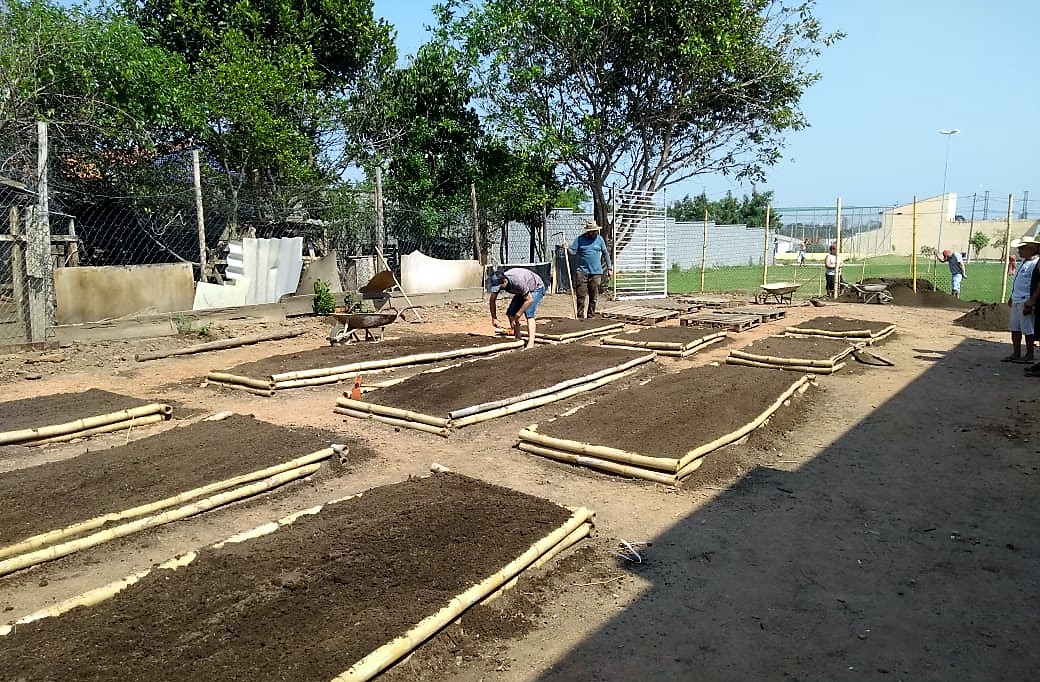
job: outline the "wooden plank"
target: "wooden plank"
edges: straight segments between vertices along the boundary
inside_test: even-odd
[[[679,311],[673,310],[665,310],[636,306],[627,305],[614,307],[598,312],[602,318],[615,319],[636,324],[646,324],[650,325],[673,318],[679,315]]]
[[[681,313],[690,313],[695,312],[701,307],[700,304],[692,303],[669,299],[664,300],[649,300],[645,302],[646,307],[657,309],[678,311]]]
[[[685,326],[707,326],[717,328],[723,328],[733,331],[742,331],[760,325],[760,317],[756,315],[722,313],[697,313],[680,317],[680,325]]]
[[[751,314],[758,315],[764,321],[781,319],[786,316],[786,310],[777,308],[770,308],[748,307],[746,308],[731,308],[726,310],[727,313],[732,313]]]
[[[747,300],[742,300],[721,296],[681,296],[678,300],[710,308],[727,308],[743,306],[747,304]]]

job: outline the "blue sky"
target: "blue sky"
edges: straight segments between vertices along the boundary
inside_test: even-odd
[[[823,77],[803,98],[802,107],[812,126],[789,136],[784,160],[768,171],[767,182],[758,189],[774,191],[777,206],[830,206],[840,196],[846,206],[891,205],[942,193],[948,141],[939,129],[960,129],[949,141],[947,191],[959,193],[958,212],[970,210],[971,193],[991,191],[990,205],[1006,208],[1007,194],[1014,194],[1017,214],[1023,191],[1030,191],[1030,217],[1040,217],[1040,182],[1035,182],[1040,166],[1040,91],[1036,79],[1040,2],[1028,0],[997,0],[987,3],[965,0],[821,0],[815,11],[827,30],[842,30],[848,36],[824,52],[812,65]],[[375,0],[375,13],[396,27],[400,53],[410,54],[427,39],[425,26],[433,22],[430,0]],[[704,190],[714,199],[731,190],[738,195],[751,190],[723,177],[705,176],[668,189],[668,202]]]

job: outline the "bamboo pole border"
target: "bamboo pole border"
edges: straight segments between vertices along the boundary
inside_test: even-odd
[[[713,340],[720,340],[728,335],[725,330],[705,335],[685,343],[654,341],[642,341],[627,339],[622,336],[609,336],[601,339],[601,345],[607,346],[646,348],[656,351],[684,351],[696,348]]]
[[[336,405],[353,411],[394,418],[407,421],[412,421],[440,428],[448,428],[451,419],[402,409],[371,402],[359,400],[354,400],[344,395],[337,398]]]
[[[273,332],[269,332],[209,342],[166,351],[147,352],[135,354],[135,361],[140,362],[176,356],[233,348],[262,342],[292,338],[303,334],[303,330],[282,330]]]
[[[163,421],[168,418],[161,414],[153,414],[135,419],[119,422],[49,438],[34,441],[22,444],[28,446],[39,446],[64,442],[95,435],[129,429],[136,427],[146,426]]]
[[[655,351],[657,354],[666,356],[684,358],[694,354],[702,350],[708,346],[724,341],[725,337],[718,337],[683,351],[677,351],[659,350]]]
[[[613,323],[607,323],[592,329],[556,334],[541,332],[536,329],[536,343],[544,340],[546,342],[565,343],[593,336],[611,333],[624,327],[624,322],[617,322]],[[521,329],[521,336],[526,339],[526,330]],[[511,334],[507,331],[502,331],[503,334]]]
[[[531,566],[537,559],[551,550],[575,530],[592,517],[592,513],[587,509],[581,507],[563,525],[534,544],[517,558],[492,575],[452,598],[446,606],[436,613],[422,620],[407,632],[373,651],[358,661],[347,670],[330,682],[348,682],[369,680],[388,668],[459,617],[466,610],[479,602]]]
[[[518,557],[497,572],[452,598],[440,611],[423,619],[406,633],[371,652],[335,678],[331,682],[345,682],[349,680],[369,680],[415,649],[439,631],[458,618],[465,610],[514,584],[517,577],[525,571],[542,565],[591,533],[594,526],[594,514],[586,508],[578,508],[565,523],[535,543]],[[191,552],[158,565],[153,569],[145,570],[74,597],[0,627],[0,636],[6,636],[18,625],[29,623],[48,617],[57,617],[75,608],[95,605],[111,598],[134,584],[154,570],[172,570],[189,565],[198,556],[198,552]],[[229,542],[240,542],[273,532],[307,514],[318,514],[327,505],[319,505],[233,536],[211,546],[216,549]],[[330,504],[355,497],[361,494],[326,503]]]
[[[213,483],[153,502],[115,512],[105,514],[58,529],[35,535],[14,544],[0,547],[0,559],[33,551],[58,541],[68,539],[96,529],[108,524],[154,513],[182,503],[263,479],[305,466],[323,461],[331,457],[336,452],[331,448],[326,448],[282,463]]]
[[[821,336],[841,339],[848,338],[865,338],[876,339],[880,337],[885,337],[897,330],[895,325],[890,325],[874,332],[868,329],[862,330],[856,330],[838,331],[805,327],[791,326],[785,328],[786,332],[797,335]]]
[[[274,393],[274,389],[260,389],[234,382],[226,382],[215,379],[208,375],[202,385],[212,385],[224,388],[239,390],[256,395],[267,397],[273,397]]]
[[[579,377],[561,382],[551,386],[508,398],[458,409],[449,412],[449,416],[457,425],[461,418],[495,409],[511,404],[559,392],[570,387],[585,383],[594,381],[602,377],[626,370],[652,360],[655,354],[651,353],[649,355],[641,356],[627,362]]]
[[[611,447],[552,437],[538,432],[537,425],[532,425],[520,431],[519,436],[520,441],[556,450],[599,459],[604,459],[623,464],[637,466],[673,474],[677,471],[679,458],[669,458],[644,455]]]
[[[151,403],[110,413],[86,417],[68,422],[12,431],[0,432],[0,445],[19,444],[30,444],[34,441],[61,436],[120,422],[129,422],[149,415],[160,414],[165,420],[171,416],[173,408],[169,405],[161,403]]]
[[[846,366],[847,363],[841,362],[829,367],[825,367],[810,365],[776,364],[749,360],[744,358],[729,356],[726,361],[729,364],[762,368],[777,369],[822,375],[831,375],[839,371]]]
[[[196,515],[231,502],[256,495],[294,480],[305,477],[317,471],[321,465],[316,463],[287,471],[252,484],[239,487],[195,502],[189,505],[165,511],[153,516],[148,516],[86,536],[0,561],[0,576],[47,561],[62,557],[121,537]]]
[[[577,466],[583,466],[633,478],[638,478],[667,485],[676,485],[678,480],[675,474],[667,474],[636,466],[615,462],[610,460],[587,456],[537,445],[524,441],[517,446],[520,450]]]
[[[270,379],[273,383],[338,374],[349,374],[371,370],[431,362],[469,356],[484,355],[519,348],[525,345],[519,339],[492,344],[455,349],[450,351],[417,354],[357,362],[333,367],[286,372],[271,375]]]
[[[774,365],[791,365],[826,368],[832,367],[837,363],[847,357],[857,348],[850,343],[845,350],[839,353],[822,360],[762,355],[750,353],[740,349],[731,351],[729,356],[736,358]]]
[[[333,412],[360,419],[371,419],[392,425],[398,427],[409,428],[447,437],[451,434],[450,430],[446,427],[438,427],[410,420],[400,419],[372,413],[358,411],[343,407],[336,407]]]

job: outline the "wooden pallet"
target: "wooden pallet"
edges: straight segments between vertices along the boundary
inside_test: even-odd
[[[681,311],[673,310],[665,310],[642,306],[630,305],[623,305],[609,308],[598,312],[601,318],[614,319],[634,324],[647,325],[654,325],[658,323],[678,316]]]
[[[697,305],[703,307],[720,309],[744,306],[747,304],[747,300],[741,300],[720,296],[710,296],[688,295],[679,297],[680,301]]]
[[[754,314],[759,316],[763,322],[780,319],[786,316],[786,310],[778,308],[752,307],[744,308],[732,308],[725,311],[729,313]]]
[[[758,326],[762,318],[756,314],[746,314],[726,312],[700,312],[684,316],[679,318],[680,324],[684,326],[706,326],[716,328],[722,328],[736,332],[743,331]]]
[[[683,314],[695,312],[702,308],[699,304],[669,299],[654,299],[639,302],[642,305],[651,308],[665,310],[672,310],[677,311]]]

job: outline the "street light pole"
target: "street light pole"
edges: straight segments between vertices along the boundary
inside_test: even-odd
[[[941,204],[937,242],[936,253],[940,253],[941,247],[943,220],[945,216],[945,203],[950,151],[950,145],[952,136],[959,133],[959,129],[940,129],[939,133],[946,136],[947,142],[944,170],[944,174],[941,199]]]

